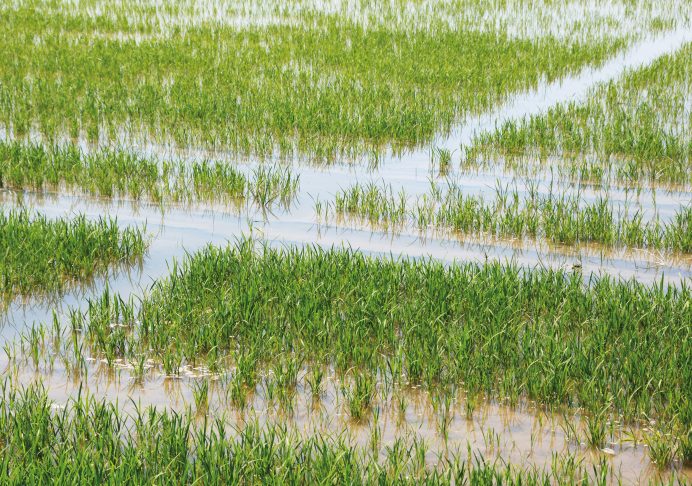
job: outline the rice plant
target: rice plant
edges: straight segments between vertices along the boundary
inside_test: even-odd
[[[500,155],[510,167],[521,167],[530,159],[553,163],[558,169],[567,166],[567,173],[575,172],[580,179],[597,179],[606,178],[637,183],[649,181],[687,185],[691,182],[689,169],[692,146],[689,97],[692,92],[692,69],[688,60],[692,54],[692,44],[688,44],[677,53],[662,57],[648,67],[629,72],[623,79],[612,81],[594,90],[585,102],[558,105],[545,113],[516,121],[507,121],[495,131],[480,133],[465,151],[465,164],[471,166],[485,160],[496,160]]]
[[[2,253],[0,260],[0,298],[6,303],[14,298],[61,293],[72,286],[106,273],[112,268],[132,265],[140,261],[145,254],[148,244],[144,230],[136,227],[121,227],[115,219],[106,218],[90,221],[79,215],[71,219],[53,219],[22,209],[0,212],[0,246]]]
[[[133,152],[117,149],[100,149],[88,153],[71,144],[48,146],[18,142],[0,142],[0,188],[45,192],[62,192],[66,191],[106,198],[127,198],[137,201],[144,200],[163,205],[218,202],[237,206],[249,200],[262,208],[289,207],[298,190],[300,178],[287,167],[273,166],[260,166],[249,176],[225,162],[217,161],[190,162],[159,160],[138,155]]]
[[[402,190],[395,194],[390,186],[380,187],[374,183],[369,183],[365,185],[356,184],[347,189],[337,192],[333,206],[333,211],[337,216],[367,223],[378,227],[393,228],[400,227],[405,221],[407,200],[406,193]],[[327,207],[327,212],[332,208]]]

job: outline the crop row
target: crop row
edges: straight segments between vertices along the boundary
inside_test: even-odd
[[[588,65],[602,62],[627,44],[621,38],[596,41],[560,41],[550,36],[536,40],[518,39],[502,33],[437,28],[415,32],[393,31],[385,26],[365,27],[336,15],[317,15],[310,26],[288,25],[244,26],[202,25],[172,32],[162,38],[144,36],[140,41],[122,42],[107,19],[95,20],[86,15],[40,14],[34,7],[21,5],[0,11],[0,22],[6,27],[0,34],[0,123],[17,139],[36,131],[53,142],[82,136],[90,141],[117,140],[123,133],[139,138],[176,142],[180,146],[226,147],[238,153],[271,156],[278,152],[288,157],[302,152],[322,159],[378,149],[382,144],[409,145],[431,140],[436,133],[448,130],[462,115],[484,111],[516,92],[534,87],[545,80],[553,80]]]
[[[692,68],[689,60],[692,55],[692,44],[688,44],[678,52],[661,58],[648,67],[630,72],[620,80],[612,81],[593,91],[585,102],[558,105],[545,113],[516,121],[505,122],[496,131],[480,133],[466,150],[464,163],[472,167],[483,161],[493,161],[500,157],[510,166],[522,167],[528,158],[551,162],[583,174],[585,179],[602,178],[612,174],[617,180],[689,184],[692,149],[691,123],[692,115],[689,100],[692,93]]]
[[[592,482],[605,485],[612,474],[617,474],[604,459],[592,468],[584,467],[574,455],[554,454],[550,469],[518,468],[478,454],[442,453],[431,466],[428,446],[424,440],[417,438],[400,438],[377,455],[352,443],[345,436],[319,434],[306,437],[284,425],[250,422],[239,428],[229,427],[223,418],[200,420],[190,412],[178,413],[140,407],[132,414],[125,414],[112,404],[83,393],[64,404],[53,403],[38,384],[21,390],[5,380],[0,398],[0,440],[3,445],[3,460],[0,466],[0,481],[10,484],[40,483],[159,484],[163,478],[167,484],[296,484],[300,483],[315,484],[529,484]]]
[[[432,228],[450,231],[454,234],[508,238],[544,239],[553,243],[572,245],[587,243],[597,243],[609,248],[620,248],[624,247],[686,253],[692,252],[692,206],[681,206],[670,221],[663,223],[657,217],[646,219],[642,210],[632,210],[625,205],[613,204],[605,195],[593,201],[586,201],[580,193],[540,193],[536,187],[529,186],[523,197],[517,188],[497,187],[493,199],[488,200],[482,196],[467,195],[458,184],[450,183],[445,190],[432,183],[430,191],[411,202],[403,189],[395,193],[390,186],[373,183],[358,183],[337,192],[333,203],[315,202],[317,217],[323,222],[333,215],[340,219],[354,220],[382,228],[398,229],[409,223],[422,231]]]
[[[132,152],[116,149],[100,149],[92,153],[86,153],[74,145],[54,146],[46,147],[39,144],[26,144],[19,142],[0,142],[0,187],[19,190],[46,191],[71,191],[106,197],[117,197],[151,201],[163,205],[173,203],[220,202],[236,205],[250,201],[264,208],[280,205],[288,207],[299,189],[299,177],[293,174],[288,167],[270,166],[258,166],[248,175],[226,163],[217,161],[190,162],[159,160],[138,155]]]

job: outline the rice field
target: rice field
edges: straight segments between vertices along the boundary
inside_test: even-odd
[[[0,321],[0,483],[93,483],[604,484],[688,484],[692,478],[692,189],[690,162],[692,11],[687,1],[432,1],[250,0],[189,1],[16,0],[0,5]]]
[[[158,281],[149,297],[135,304],[107,291],[82,314],[72,313],[68,327],[76,334],[66,339],[65,360],[77,362],[81,356],[71,356],[74,340],[84,338],[92,356],[110,363],[145,359],[172,377],[185,365],[205,364],[212,372],[233,368],[251,389],[255,387],[260,363],[272,369],[279,386],[292,384],[301,363],[326,363],[342,373],[352,372],[371,383],[422,385],[428,390],[450,389],[462,382],[467,393],[482,393],[516,402],[523,396],[550,404],[566,403],[597,412],[608,406],[628,418],[651,416],[685,417],[684,409],[690,405],[682,394],[691,377],[685,375],[692,310],[688,288],[649,287],[602,278],[585,284],[579,272],[525,271],[519,267],[499,264],[470,264],[447,267],[433,261],[385,261],[370,259],[352,251],[309,248],[280,251],[245,240],[225,249],[208,247],[172,269],[170,278]]]
[[[403,147],[430,141],[436,132],[449,130],[455,120],[466,114],[484,111],[507,97],[508,93],[535,87],[541,79],[552,80],[588,64],[597,64],[626,44],[628,35],[589,41],[574,39],[562,41],[549,36],[532,41],[511,37],[502,29],[492,33],[452,29],[433,14],[428,27],[411,36],[405,29],[390,29],[387,25],[366,27],[343,16],[308,11],[301,25],[249,25],[241,30],[223,25],[195,26],[183,30],[169,29],[162,43],[137,29],[140,39],[119,38],[118,33],[132,29],[126,16],[89,15],[83,8],[69,15],[58,12],[45,17],[28,2],[2,12],[3,30],[0,78],[0,120],[11,137],[23,139],[34,131],[51,141],[81,137],[93,143],[131,135],[137,140],[150,138],[182,147],[199,145],[231,149],[234,153],[269,157],[278,152],[283,158],[303,154],[311,159],[330,160],[381,151],[385,144]],[[440,61],[431,66],[432,56]]]

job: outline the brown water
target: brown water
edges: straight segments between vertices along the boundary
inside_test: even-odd
[[[61,408],[80,391],[116,403],[126,413],[134,412],[136,407],[150,406],[181,412],[189,410],[224,418],[230,430],[241,429],[248,421],[263,424],[280,423],[301,434],[348,437],[350,443],[372,449],[374,439],[376,449],[384,459],[386,452],[398,439],[424,441],[427,447],[426,464],[433,468],[442,458],[454,455],[466,457],[469,449],[482,454],[487,461],[499,460],[529,468],[534,466],[547,470],[556,466],[555,457],[575,459],[588,472],[605,457],[611,472],[610,481],[622,481],[627,484],[676,479],[683,481],[692,480],[692,469],[677,463],[662,473],[651,462],[642,441],[643,425],[625,425],[614,419],[610,422],[607,442],[599,449],[586,444],[585,422],[578,409],[550,411],[523,401],[515,406],[477,398],[470,401],[462,392],[456,393],[445,416],[441,403],[436,408],[429,392],[414,386],[389,387],[380,379],[371,407],[363,419],[356,421],[350,416],[342,388],[350,386],[350,378],[337,375],[333,369],[326,369],[321,394],[315,399],[306,382],[307,368],[300,371],[294,392],[286,399],[269,396],[268,387],[274,379],[271,371],[261,373],[256,388],[247,392],[244,408],[233,406],[228,395],[228,375],[213,374],[203,367],[182,369],[179,377],[166,377],[152,366],[142,380],[136,380],[131,376],[132,365],[120,362],[112,369],[89,357],[88,378],[70,377],[57,363],[52,371],[33,371],[31,365],[8,365],[7,361],[0,362],[0,367],[18,383],[42,382],[55,408]],[[208,403],[200,409],[195,402],[193,387],[205,380],[209,383]],[[566,420],[579,432],[576,439],[567,433]],[[444,421],[448,424],[446,434],[441,430]]]

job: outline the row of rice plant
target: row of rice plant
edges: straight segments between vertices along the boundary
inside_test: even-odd
[[[431,466],[426,441],[414,437],[398,439],[378,455],[352,443],[347,436],[324,434],[305,437],[295,430],[279,424],[261,425],[255,421],[236,428],[229,427],[223,418],[198,420],[191,412],[178,413],[138,407],[131,415],[121,411],[115,405],[82,393],[65,404],[53,403],[38,384],[20,389],[5,379],[0,398],[0,441],[3,445],[3,460],[0,469],[0,482],[11,484],[75,483],[82,484],[158,484],[163,481],[167,484],[455,484],[534,484],[594,482],[605,485],[616,473],[605,459],[588,469],[573,455],[554,455],[549,469],[512,467],[495,458],[469,453],[439,455]]]
[[[4,303],[17,296],[41,295],[61,292],[68,286],[107,272],[110,267],[133,264],[142,259],[147,247],[147,242],[142,229],[134,227],[121,228],[115,219],[101,218],[96,221],[88,221],[83,215],[70,219],[52,219],[20,209],[0,212],[0,297]]]
[[[634,181],[648,181],[683,184],[690,184],[690,162],[692,154],[692,110],[689,100],[692,93],[692,44],[688,44],[675,54],[662,57],[649,67],[632,72],[595,90],[585,102],[560,105],[550,109],[546,113],[517,121],[508,121],[494,131],[480,134],[466,150],[464,163],[472,167],[483,161],[495,162],[499,155],[510,166],[520,167],[533,158],[565,166],[573,172],[582,173],[586,179],[612,177],[617,180]]]
[[[460,186],[450,182],[445,191],[433,183],[430,191],[412,203],[403,190],[395,194],[391,187],[370,183],[357,183],[336,193],[334,203],[317,202],[315,208],[319,221],[328,221],[333,214],[339,221],[343,219],[370,224],[380,228],[400,229],[410,223],[423,232],[432,228],[472,237],[486,236],[508,239],[522,238],[543,239],[553,243],[570,245],[597,243],[609,248],[628,248],[663,250],[669,252],[692,253],[692,206],[681,206],[670,221],[662,222],[656,217],[647,219],[641,210],[631,209],[626,205],[613,204],[606,195],[594,201],[586,201],[580,193],[540,193],[535,186],[529,185],[524,196],[517,187],[496,187],[494,197],[489,200],[479,195],[466,195]]]
[[[524,0],[509,0],[501,2],[490,2],[479,0],[446,0],[442,2],[425,1],[414,3],[398,0],[375,4],[367,0],[355,0],[347,3],[331,0],[231,0],[217,3],[188,0],[166,3],[149,0],[121,0],[115,3],[104,0],[90,0],[58,4],[48,0],[17,0],[11,4],[34,8],[38,14],[48,17],[58,15],[84,22],[86,17],[97,30],[90,35],[108,37],[113,40],[136,42],[153,36],[164,37],[203,26],[232,26],[238,28],[263,25],[313,26],[326,15],[336,15],[345,20],[367,28],[383,28],[414,33],[424,30],[434,31],[443,29],[506,33],[511,37],[529,39],[555,36],[562,40],[587,40],[626,37],[640,38],[649,34],[681,27],[689,23],[688,5],[682,0],[669,0],[664,3],[649,0],[632,3],[626,0],[576,0],[568,3],[528,2]],[[71,35],[89,35],[72,29]]]
[[[550,36],[534,40],[514,38],[503,32],[479,32],[445,27],[441,22],[415,33],[378,26],[363,26],[340,15],[317,14],[305,25],[228,26],[206,25],[170,31],[165,38],[148,37],[127,43],[104,34],[129,31],[131,13],[93,18],[88,7],[71,15],[57,12],[47,17],[31,5],[18,4],[0,11],[0,21],[5,27],[0,35],[0,122],[12,136],[21,138],[35,130],[55,142],[63,137],[118,140],[123,133],[166,142],[172,140],[180,146],[226,147],[239,153],[270,156],[278,151],[287,156],[300,152],[327,159],[372,150],[390,142],[398,146],[416,144],[431,140],[436,133],[448,130],[462,115],[485,111],[513,93],[605,60],[627,44],[622,38],[582,41],[560,40]],[[135,22],[157,21],[156,9]]]
[[[91,153],[86,153],[74,145],[54,146],[46,147],[40,144],[26,144],[19,142],[0,142],[0,187],[18,190],[47,191],[71,191],[109,198],[114,197],[146,200],[162,205],[174,203],[189,204],[200,202],[219,202],[236,205],[249,201],[262,207],[289,206],[299,189],[299,177],[287,167],[258,166],[248,175],[224,162],[214,161],[190,162],[158,160],[141,156],[132,152],[116,149],[101,149]]]
[[[69,336],[61,339],[62,331],[56,331],[55,348],[43,360],[52,363],[59,356],[68,369],[81,369],[86,351],[112,365],[115,361],[156,363],[157,368],[174,377],[184,365],[204,365],[215,371],[234,366],[241,374],[243,387],[255,388],[260,366],[284,369],[277,357],[288,357],[294,378],[303,363],[329,364],[339,372],[361,374],[362,386],[351,389],[354,409],[366,414],[372,404],[371,384],[378,378],[392,387],[420,385],[431,391],[462,387],[471,395],[506,398],[513,404],[528,398],[551,406],[564,404],[598,413],[620,414],[626,422],[654,416],[673,431],[671,443],[686,444],[692,420],[690,361],[692,354],[692,298],[689,287],[652,286],[592,276],[586,284],[581,274],[559,270],[529,269],[502,263],[444,265],[435,261],[372,259],[350,250],[308,248],[275,250],[247,239],[225,249],[209,247],[172,266],[171,276],[155,283],[150,295],[135,303],[106,291],[101,298],[91,301],[86,312],[73,312],[66,327],[54,322],[54,329],[67,328]],[[673,448],[689,455],[689,445]],[[296,382],[291,378],[279,389]]]
[[[405,223],[405,218],[407,214],[407,196],[403,189],[395,193],[390,186],[380,186],[373,182],[365,184],[355,184],[344,190],[336,192],[333,208],[334,212],[339,216],[350,215],[355,216],[377,227],[398,227]],[[323,218],[331,207],[316,202],[316,212],[319,218]]]

